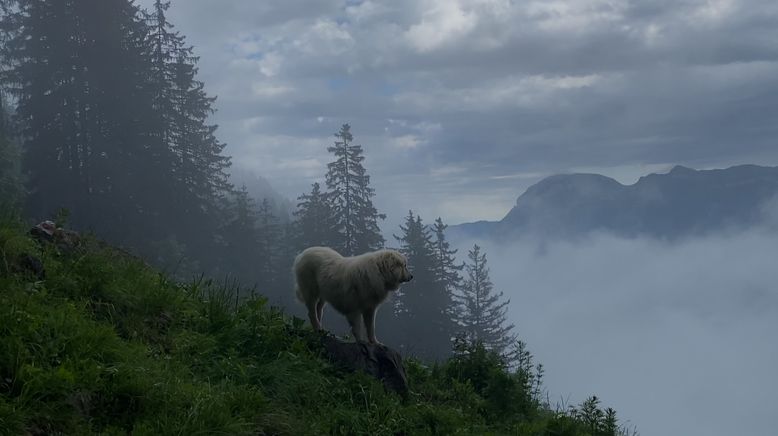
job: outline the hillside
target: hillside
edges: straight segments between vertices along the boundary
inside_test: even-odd
[[[644,236],[667,239],[673,239],[731,229],[742,229],[762,222],[764,203],[778,197],[778,167],[764,167],[753,165],[743,165],[720,170],[698,170],[677,166],[666,174],[651,174],[640,178],[634,185],[623,185],[612,179],[598,174],[569,174],[547,177],[529,188],[518,199],[515,205],[501,221],[468,223],[450,227],[451,235],[456,238],[471,237],[481,238],[534,236],[543,237],[575,237],[594,231],[606,231],[625,237]]]
[[[613,410],[603,410],[595,397],[578,407],[555,411],[543,403],[539,377],[527,353],[517,370],[509,372],[495,356],[474,345],[460,345],[452,360],[429,367],[411,359],[405,361],[411,394],[404,398],[384,390],[380,382],[362,374],[345,373],[322,357],[321,340],[299,319],[291,318],[266,305],[262,296],[236,301],[237,285],[229,281],[220,284],[202,278],[186,285],[173,282],[138,259],[86,236],[61,244],[33,240],[19,222],[0,222],[0,433],[9,435],[80,434],[142,435],[191,434],[498,434],[620,435]]]

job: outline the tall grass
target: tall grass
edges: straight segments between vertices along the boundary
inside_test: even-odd
[[[323,358],[318,336],[298,318],[289,317],[229,278],[217,282],[201,276],[183,285],[151,269],[141,260],[87,238],[79,249],[63,252],[53,245],[40,245],[27,237],[22,226],[12,220],[0,221],[0,434],[196,435],[201,434],[369,434],[374,435],[413,434],[617,435],[617,431],[598,422],[616,419],[594,402],[572,411],[553,411],[538,401],[526,373],[508,371],[497,357],[475,344],[450,361],[430,368],[412,359],[406,362],[411,391],[407,399],[386,391],[381,383],[366,375],[344,373]],[[42,281],[19,266],[19,259],[26,255],[41,259],[47,271]]]

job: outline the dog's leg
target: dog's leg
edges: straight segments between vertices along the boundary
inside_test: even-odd
[[[366,328],[368,341],[373,344],[382,345],[376,338],[375,331],[375,317],[377,308],[371,308],[364,311],[363,314],[364,324]]]
[[[321,330],[321,325],[317,316],[317,302],[307,301],[306,304],[308,312],[309,319],[314,330],[318,331]]]
[[[323,312],[324,307],[326,303],[323,299],[321,299],[317,302],[316,307],[316,314],[320,327],[322,326]]]
[[[347,315],[348,322],[351,326],[353,336],[357,342],[365,342],[366,340],[364,333],[363,325],[362,320],[362,314],[358,312],[352,313]]]

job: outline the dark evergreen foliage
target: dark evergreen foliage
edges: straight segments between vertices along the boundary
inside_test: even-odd
[[[159,240],[174,239],[197,245],[197,253],[214,240],[202,228],[215,228],[217,199],[228,190],[225,171],[230,160],[221,154],[223,146],[214,136],[215,127],[206,123],[213,100],[203,92],[203,84],[195,79],[197,59],[178,33],[173,32],[164,15],[168,2],[156,1],[153,13],[144,13],[128,0],[77,0],[54,2],[38,0],[9,1],[1,23],[7,42],[2,53],[8,65],[3,77],[16,101],[16,115],[20,121],[26,181],[28,215],[43,220],[62,207],[72,210],[71,225],[94,230],[104,237],[146,253],[157,250]]]
[[[299,252],[296,245],[296,235],[294,227],[294,222],[288,221],[281,224],[281,238],[279,250],[276,254],[277,259],[275,275],[276,285],[276,292],[272,295],[268,296],[270,303],[285,309],[286,313],[305,317],[305,313],[304,306],[297,301],[295,293],[291,291],[294,289],[294,279],[292,271],[292,267],[294,259]]]
[[[16,209],[21,198],[22,194],[22,190],[19,172],[19,163],[20,157],[15,143],[13,139],[12,129],[10,123],[10,117],[5,108],[2,91],[0,88],[0,209]]]
[[[336,239],[334,217],[330,199],[328,193],[322,192],[319,183],[313,183],[311,192],[298,197],[297,209],[292,213],[295,219],[292,229],[294,233],[293,243],[298,252],[310,246],[333,246]]]
[[[335,155],[335,160],[328,164],[328,171],[326,175],[326,184],[329,190],[328,195],[331,202],[337,239],[333,242],[333,247],[344,255],[350,256],[378,249],[383,246],[384,240],[377,222],[386,216],[378,213],[372,202],[372,198],[375,194],[374,189],[370,187],[370,178],[362,164],[364,159],[362,146],[353,144],[353,137],[348,124],[344,124],[339,132],[335,134],[336,140],[334,146],[328,147],[328,151]]]
[[[455,333],[455,325],[448,309],[454,305],[446,283],[439,274],[438,267],[439,263],[431,231],[423,222],[421,216],[415,216],[410,210],[405,222],[400,228],[403,234],[394,237],[400,245],[399,249],[406,257],[414,277],[412,281],[403,285],[395,298],[393,326],[390,331],[401,334],[395,340],[400,349],[410,354],[418,356],[426,360],[435,360],[447,357],[451,351],[451,342]]]
[[[281,255],[284,251],[282,247],[283,239],[283,230],[278,218],[274,215],[272,205],[266,197],[260,205],[257,212],[257,227],[259,237],[257,246],[254,269],[258,275],[257,282],[259,292],[267,296],[277,296],[282,291],[279,287],[282,269],[288,270],[292,267],[284,268],[280,261],[285,260]],[[288,288],[287,292],[291,292]]]
[[[515,342],[516,338],[512,332],[514,325],[507,322],[506,317],[507,306],[511,300],[503,300],[503,292],[494,292],[493,285],[489,277],[486,255],[477,244],[468,253],[469,262],[465,267],[467,275],[463,285],[461,294],[457,297],[461,310],[459,314],[458,322],[469,340],[483,343],[486,348],[504,356],[508,361],[513,359],[510,346]]]
[[[149,28],[148,41],[151,47],[150,81],[155,91],[154,107],[161,121],[154,133],[164,144],[171,157],[168,170],[171,174],[172,189],[175,193],[170,209],[171,217],[179,233],[194,246],[190,250],[196,253],[206,251],[213,243],[213,239],[204,236],[202,229],[215,228],[218,224],[220,199],[231,189],[226,171],[230,164],[229,158],[222,154],[225,145],[215,137],[216,125],[208,125],[208,118],[214,111],[212,104],[216,100],[205,93],[204,84],[196,79],[198,58],[193,53],[193,47],[185,45],[185,38],[173,30],[165,15],[170,3],[156,0],[151,13],[144,13],[145,20]]]
[[[434,233],[433,250],[435,261],[433,270],[438,281],[444,285],[446,292],[449,297],[450,305],[444,309],[450,318],[455,320],[460,316],[459,311],[460,307],[456,302],[455,297],[461,290],[463,282],[461,272],[464,268],[464,263],[458,263],[456,257],[457,249],[452,249],[446,238],[445,231],[448,225],[444,224],[442,218],[438,217],[435,221],[431,231]]]
[[[221,237],[221,246],[219,250],[222,254],[218,267],[218,274],[223,275],[230,275],[245,280],[249,283],[256,283],[257,256],[261,237],[257,224],[259,215],[255,201],[249,196],[245,186],[243,186],[224,201],[223,226],[218,230]],[[253,282],[249,278],[254,278]]]
[[[4,17],[4,28],[13,30],[6,46],[6,55],[11,67],[5,72],[15,98],[24,141],[24,168],[28,185],[28,210],[33,217],[48,217],[60,206],[77,211],[72,220],[82,227],[89,227],[111,236],[139,236],[131,230],[141,224],[147,237],[156,237],[154,224],[166,199],[156,190],[165,185],[161,145],[148,135],[146,126],[154,124],[156,115],[151,109],[152,91],[146,82],[148,71],[148,48],[145,43],[146,29],[135,6],[124,0],[49,2],[37,0],[19,0],[12,12]]]

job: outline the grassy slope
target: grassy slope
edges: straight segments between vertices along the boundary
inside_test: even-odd
[[[42,247],[26,236],[21,225],[0,223],[0,434],[131,434],[135,435],[258,434],[465,434],[569,435],[610,434],[599,409],[589,414],[550,411],[532,398],[521,375],[506,373],[494,357],[480,350],[430,369],[411,360],[407,364],[412,394],[405,400],[384,390],[380,383],[363,374],[344,374],[322,359],[315,336],[302,322],[266,306],[261,298],[245,302],[236,310],[229,286],[218,286],[203,280],[185,286],[170,281],[137,259],[90,241],[77,252],[66,254],[49,245]],[[47,273],[43,281],[15,267],[20,255],[27,253],[42,259]]]

